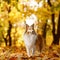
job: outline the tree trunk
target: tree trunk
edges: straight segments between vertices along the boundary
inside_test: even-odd
[[[7,39],[5,38],[3,33],[2,32],[2,36],[5,42],[6,47],[7,45]]]
[[[10,21],[9,22],[9,28],[7,32],[8,34],[7,35],[9,38],[9,46],[13,45],[12,44],[11,33],[12,25]]]
[[[48,3],[50,7],[52,6],[50,2],[50,0],[48,0]]]
[[[47,19],[46,22],[44,26],[43,32],[44,44],[46,47],[46,31],[47,23]]]
[[[59,10],[59,15],[58,22],[57,33],[57,37],[56,44],[60,45],[59,44],[59,40],[60,36],[60,12]]]
[[[60,11],[59,14],[58,23],[57,30],[57,34],[52,35],[54,36],[54,40],[53,43],[59,45],[59,41],[60,35]],[[53,31],[54,31],[54,30],[53,29]]]
[[[54,22],[55,18],[55,14],[54,13],[50,16],[52,16],[52,20],[53,30],[52,29],[53,37],[53,43],[51,44],[59,44],[59,40],[60,30],[59,25],[60,27],[60,21],[59,19],[58,21],[58,25],[57,34],[55,34],[55,20]],[[51,8],[52,6],[50,2],[50,0],[48,0],[48,3]],[[53,9],[50,10],[53,12]],[[60,19],[60,17],[58,18]],[[60,15],[59,14],[59,16],[60,16]]]
[[[46,40],[46,31],[47,23],[47,19],[46,22],[44,26],[43,32],[43,36]]]
[[[4,36],[2,36],[5,42],[6,47],[7,45],[7,39],[3,37],[5,36],[2,34]]]
[[[52,14],[52,20],[53,30],[52,31],[53,35],[53,39],[54,39],[52,44],[56,44],[57,35],[55,33],[55,21],[54,23],[55,18],[55,14]]]
[[[8,28],[6,37],[5,38],[3,33],[2,32],[2,36],[5,42],[6,46],[10,46],[12,45],[11,33],[12,25],[10,21],[9,22],[9,28]],[[9,45],[8,44],[9,42]]]
[[[4,38],[6,46],[7,46],[7,42],[6,38]]]

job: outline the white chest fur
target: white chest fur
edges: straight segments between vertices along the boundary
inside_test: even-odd
[[[37,35],[36,34],[28,33],[30,34],[26,33],[25,33],[23,37],[24,37],[24,42],[26,46],[26,47],[30,47],[34,45],[36,41],[37,37]]]

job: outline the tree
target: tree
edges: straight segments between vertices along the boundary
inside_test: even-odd
[[[54,42],[53,40],[54,43],[59,44],[60,32],[60,12],[59,10],[59,14],[58,23],[57,30],[57,34],[56,38],[57,38]]]
[[[59,21],[60,17],[60,11],[59,14],[58,22],[57,31],[57,35],[55,32],[55,13],[53,8],[55,7],[51,4],[50,0],[48,0],[48,3],[51,8],[52,15],[51,15],[53,28],[52,32],[53,34],[53,43],[51,44],[55,44],[59,45],[59,41],[60,31],[60,25],[59,27],[60,23],[60,19]]]
[[[8,28],[6,37],[5,38],[3,33],[2,32],[2,36],[5,42],[6,46],[10,46],[12,45],[11,33],[12,25],[10,21],[8,22],[9,24],[9,28]],[[9,42],[9,45],[8,44]]]

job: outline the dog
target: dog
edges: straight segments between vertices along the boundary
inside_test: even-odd
[[[28,24],[26,27],[26,31],[23,36],[25,45],[26,47],[27,54],[29,57],[34,55],[35,49],[35,45],[37,37],[37,35],[34,30],[33,28],[33,24],[32,26],[28,26]]]

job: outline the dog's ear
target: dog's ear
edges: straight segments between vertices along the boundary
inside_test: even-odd
[[[31,25],[33,30],[34,30],[34,25],[35,24]]]
[[[25,32],[27,32],[28,27],[29,27],[27,23],[26,25],[26,21],[24,21],[25,27]]]
[[[27,31],[29,26],[26,24],[25,31],[26,29],[26,33]]]

